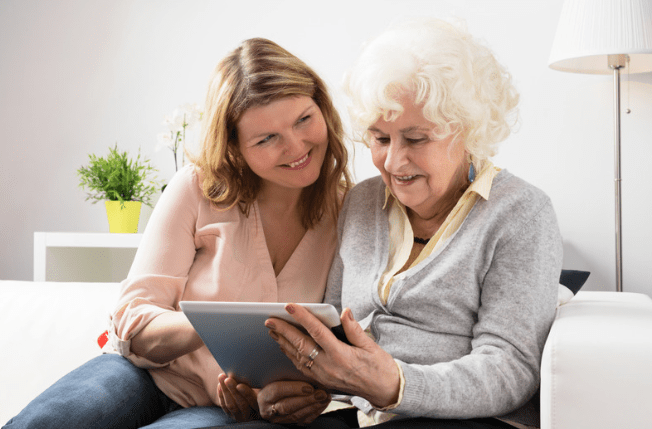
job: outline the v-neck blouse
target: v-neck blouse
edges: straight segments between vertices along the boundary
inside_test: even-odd
[[[335,223],[330,219],[324,219],[317,225],[307,231],[280,273],[276,277],[265,239],[258,206],[255,201],[247,217],[237,207],[224,211],[216,210],[202,194],[201,179],[193,166],[187,166],[180,170],[173,178],[158,202],[150,218],[127,279],[123,283],[117,306],[111,317],[108,342],[105,351],[120,353],[139,367],[148,368],[158,387],[169,397],[184,407],[217,404],[217,377],[222,371],[205,346],[164,365],[157,364],[131,352],[131,339],[153,319],[164,312],[179,311],[179,301],[316,302],[322,302],[328,273],[336,246]]]

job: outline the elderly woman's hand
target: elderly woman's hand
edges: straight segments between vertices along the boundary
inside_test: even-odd
[[[218,403],[229,416],[239,422],[243,422],[260,418],[268,420],[274,423],[292,423],[302,425],[307,425],[320,415],[330,402],[330,395],[324,390],[315,390],[313,386],[308,383],[300,381],[282,381],[271,383],[262,389],[253,389],[248,385],[240,383],[225,374],[219,374],[218,379]]]
[[[397,402],[400,384],[398,367],[394,359],[371,339],[354,319],[350,309],[344,309],[341,318],[343,327],[351,346],[339,341],[328,328],[306,309],[296,304],[287,304],[286,309],[298,323],[304,327],[310,336],[306,335],[285,321],[275,318],[266,320],[266,325],[270,330],[270,334],[279,344],[284,352],[301,372],[327,388],[363,397],[376,407],[385,407]]]

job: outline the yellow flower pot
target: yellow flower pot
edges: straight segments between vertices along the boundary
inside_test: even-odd
[[[109,224],[110,233],[137,233],[138,229],[139,217],[142,203],[139,201],[125,201],[122,205],[120,201],[105,201],[106,210]]]

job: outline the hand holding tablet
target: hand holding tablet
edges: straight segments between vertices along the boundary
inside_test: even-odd
[[[179,305],[224,372],[254,388],[261,388],[274,381],[283,380],[311,381],[298,371],[290,360],[283,354],[278,345],[269,335],[264,323],[270,317],[279,318],[297,324],[284,309],[285,303],[210,302],[202,301],[182,301]],[[332,330],[336,337],[347,343],[337,310],[331,304],[309,303],[301,305],[308,309],[323,323]]]

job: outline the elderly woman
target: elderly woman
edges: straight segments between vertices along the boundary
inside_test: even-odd
[[[339,243],[327,285],[326,300],[343,310],[342,322],[351,346],[342,343],[300,305],[288,303],[286,310],[309,332],[309,336],[277,318],[266,321],[271,335],[297,367],[323,387],[351,394],[347,400],[358,408],[356,420],[349,411],[338,411],[340,427],[368,426],[384,422],[381,427],[474,428],[520,427],[515,421],[534,416],[521,412],[538,389],[541,353],[554,316],[562,257],[561,238],[551,201],[541,190],[491,163],[497,144],[508,136],[518,97],[509,75],[488,49],[458,27],[439,21],[411,22],[388,31],[367,46],[348,79],[347,88],[353,100],[352,117],[369,147],[380,176],[359,183],[347,196],[338,222]],[[263,416],[282,415],[293,410],[282,402],[260,411]]]

